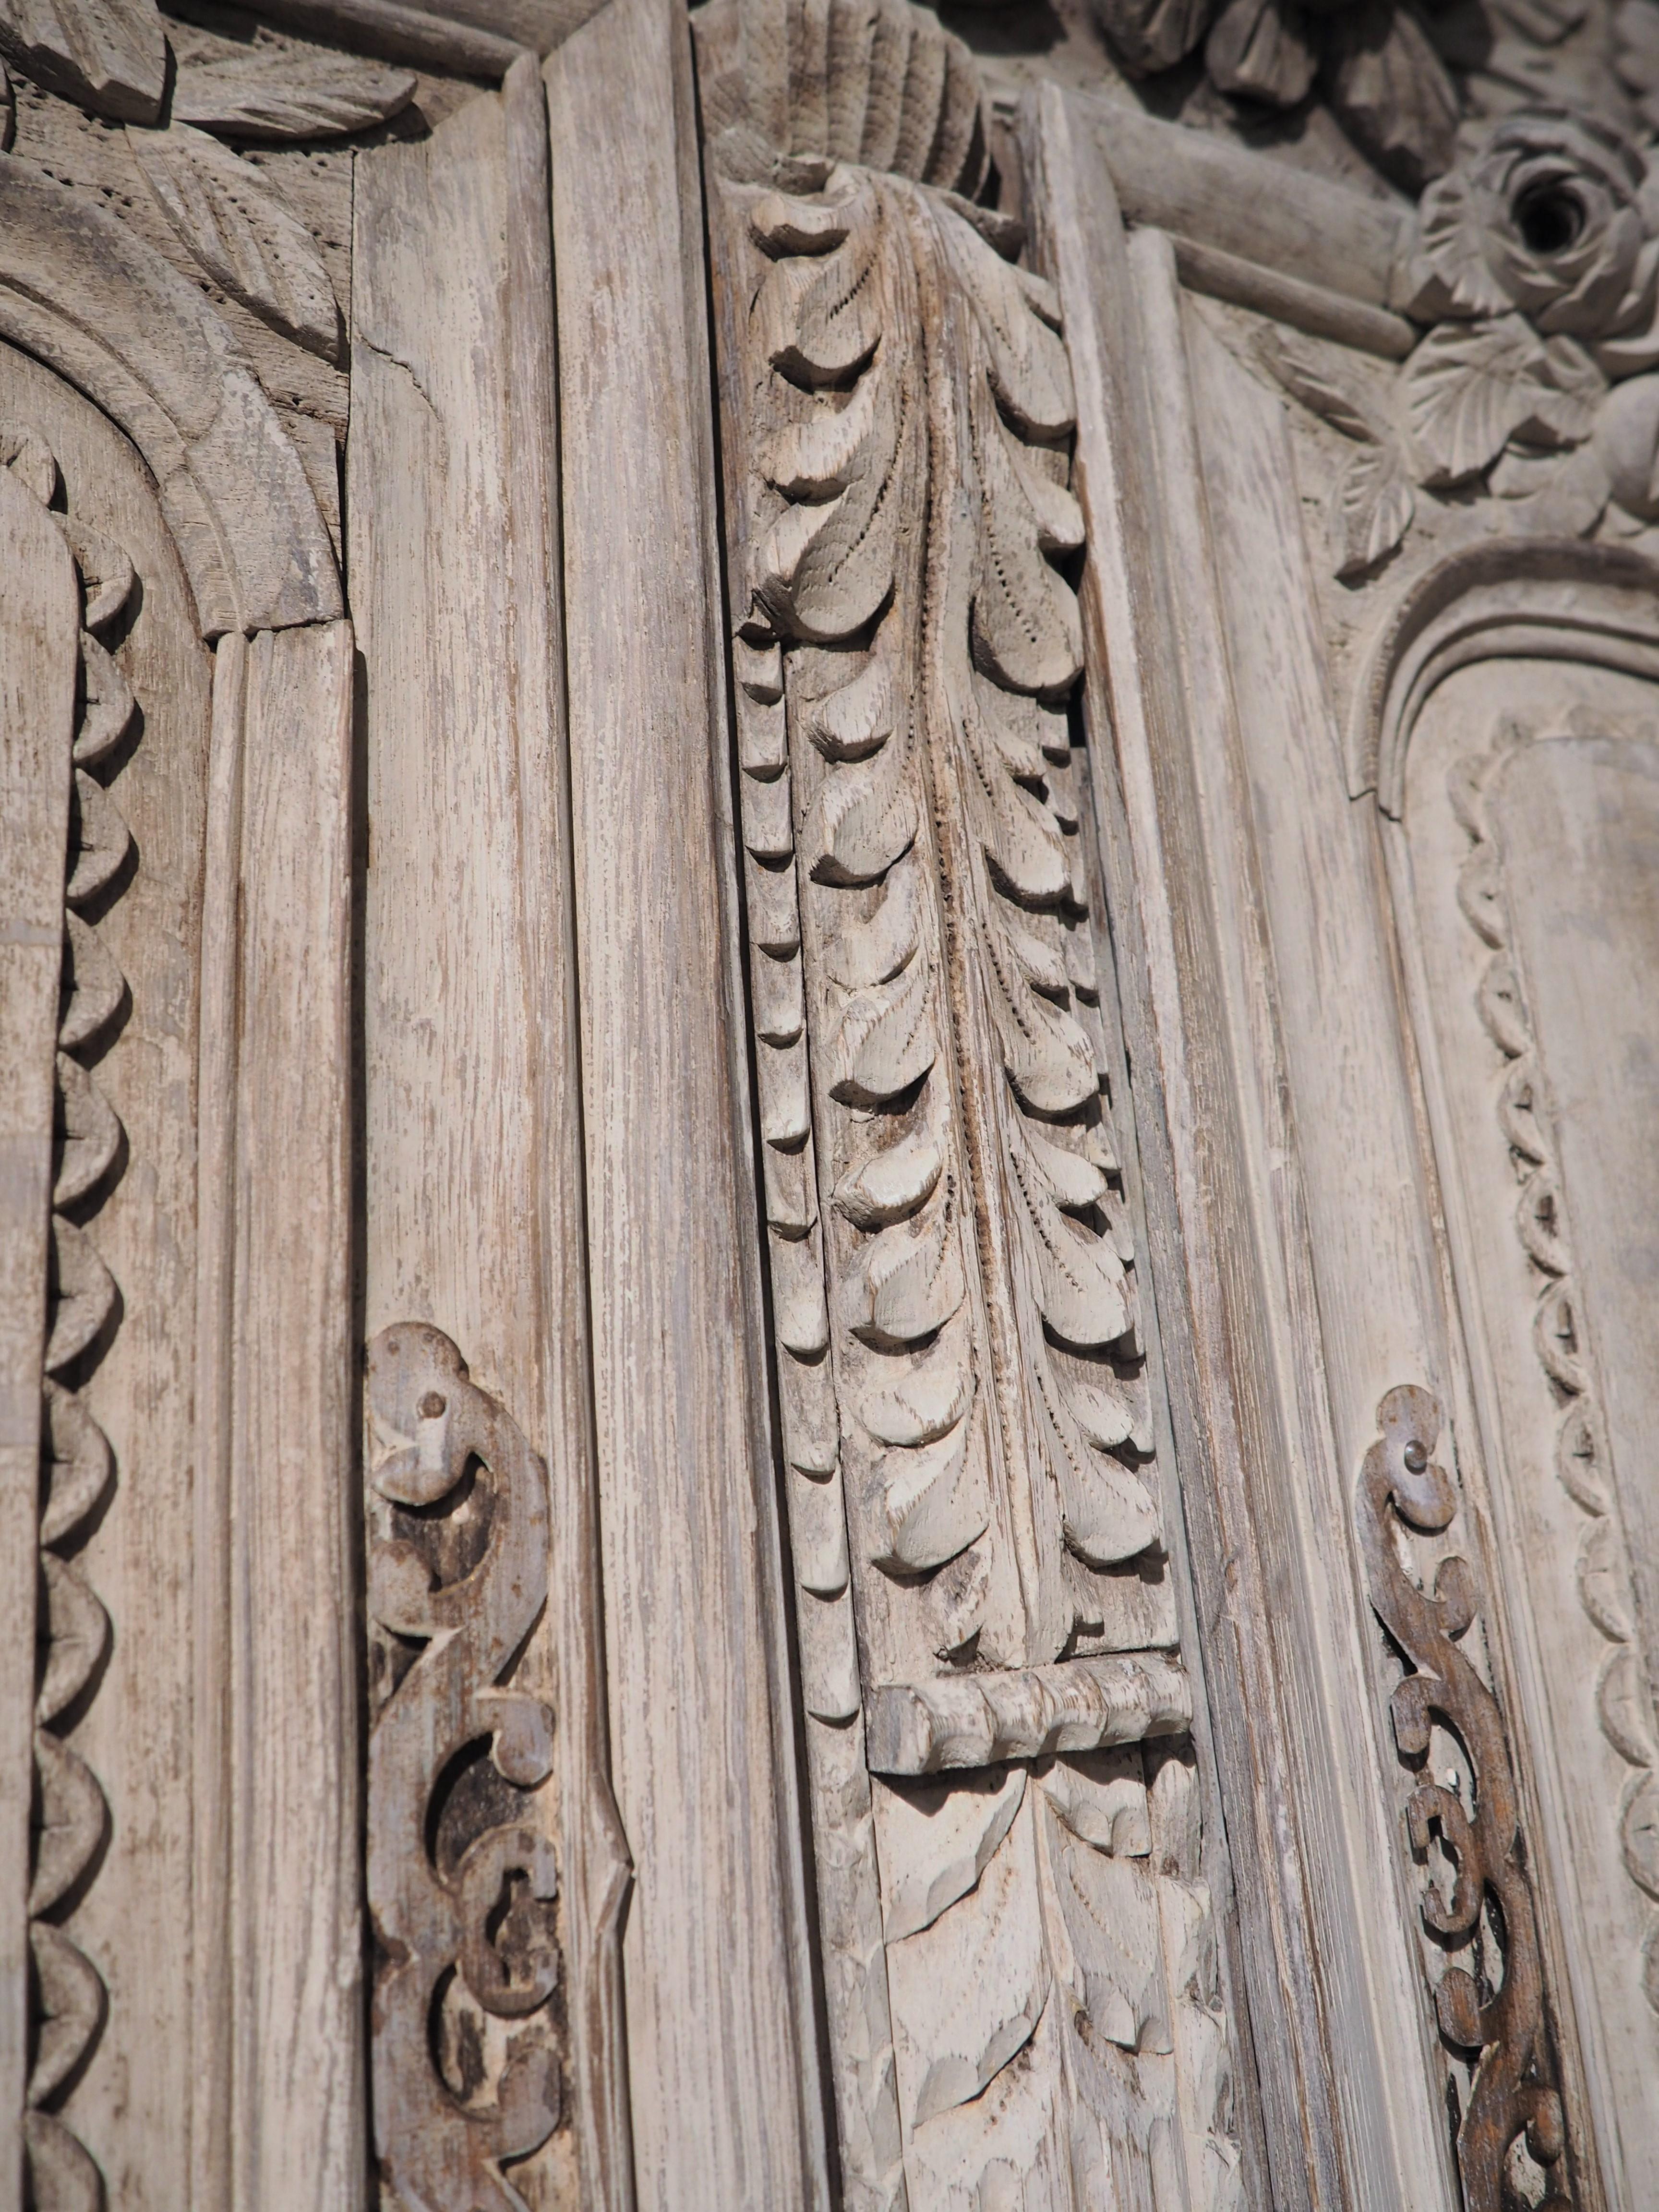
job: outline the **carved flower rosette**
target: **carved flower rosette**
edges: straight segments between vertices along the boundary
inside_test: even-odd
[[[1267,365],[1291,395],[1359,447],[1336,487],[1332,521],[1335,573],[1347,583],[1361,582],[1401,545],[1422,507],[1419,494],[1458,507],[1482,499],[1480,527],[1531,536],[1631,535],[1659,520],[1659,173],[1638,147],[1594,118],[1540,107],[1504,118],[1462,164],[1427,187],[1417,214],[1406,266],[1406,313],[1425,329],[1389,392],[1356,374],[1334,379],[1290,340],[1265,343]]]

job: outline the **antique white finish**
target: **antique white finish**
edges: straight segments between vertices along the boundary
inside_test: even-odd
[[[872,2212],[1644,2212],[1659,2190],[1659,1520],[1652,1501],[1655,967],[1659,949],[1659,3],[1056,0],[1053,11],[815,0],[0,0],[0,1485],[9,1515],[0,1663],[0,2209],[274,2212],[837,2206]]]

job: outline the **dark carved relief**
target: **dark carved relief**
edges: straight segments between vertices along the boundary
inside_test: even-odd
[[[1405,1532],[1437,1538],[1450,1526],[1459,1506],[1454,1482],[1432,1457],[1443,1422],[1438,1403],[1428,1390],[1405,1385],[1389,1392],[1377,1409],[1382,1435],[1366,1455],[1356,1506],[1371,1603],[1407,1668],[1391,1698],[1395,1735],[1402,1761],[1424,1775],[1406,1805],[1406,1826],[1413,1856],[1426,1870],[1421,1886],[1422,1920],[1444,1955],[1431,1985],[1441,2036],[1453,2060],[1448,2087],[1455,2121],[1458,2169],[1468,2212],[1503,2212],[1512,2203],[1564,2208],[1572,2203],[1560,2166],[1565,2142],[1546,2015],[1539,1939],[1509,1743],[1498,1700],[1463,1644],[1481,1607],[1475,1577],[1464,1557],[1440,1556],[1430,1586],[1406,1566]]]
[[[558,2124],[562,2098],[561,1969],[554,1910],[558,1885],[544,1788],[551,1771],[553,1715],[539,1699],[501,1686],[548,1595],[547,1469],[501,1407],[470,1381],[465,1362],[447,1335],[422,1323],[384,1329],[369,1348],[369,1402],[382,1452],[369,1473],[369,1614],[375,1631],[368,1769],[368,1895],[380,1958],[374,1982],[373,2065],[377,2148],[384,2177],[402,2201],[438,2212],[509,2212],[522,2201],[501,2174],[503,2162],[530,2155]]]
[[[99,1972],[61,1926],[94,1869],[108,1819],[97,1778],[67,1739],[97,1680],[111,1632],[104,1607],[75,1563],[75,1553],[112,1479],[112,1452],[82,1393],[119,1323],[120,1295],[97,1249],[91,1224],[124,1164],[124,1132],[90,1069],[110,1042],[126,998],[126,982],[98,935],[95,919],[119,893],[131,839],[106,784],[121,769],[137,702],[102,640],[126,607],[136,579],[122,550],[72,516],[54,511],[74,558],[82,592],[82,671],[67,869],[63,1008],[58,1036],[57,1121],[40,1520],[42,1649],[35,1707],[36,1826],[28,1903],[34,1976],[27,2137],[33,2201],[40,2212],[88,2212],[101,2202],[103,2185],[93,2160],[55,2112],[83,2069],[104,2024],[106,1996]],[[0,424],[0,458],[50,510],[60,495],[58,465],[42,438],[25,425]]]

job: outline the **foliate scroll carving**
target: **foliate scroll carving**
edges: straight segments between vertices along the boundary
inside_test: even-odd
[[[1659,1900],[1659,1726],[1636,1631],[1629,1544],[1609,1478],[1604,1425],[1584,1329],[1571,1238],[1562,1204],[1558,1153],[1528,1007],[1511,951],[1508,896],[1497,846],[1488,833],[1486,783],[1526,733],[1505,722],[1490,750],[1454,769],[1449,784],[1453,811],[1472,842],[1458,881],[1458,902],[1465,920],[1490,952],[1477,1001],[1482,1024],[1506,1066],[1498,1099],[1498,1130],[1520,1179],[1514,1226],[1537,1283],[1531,1340],[1558,1413],[1554,1457],[1557,1476],[1584,1519],[1575,1576],[1580,1604],[1608,1648],[1597,1680],[1595,1705],[1601,1732],[1631,1771],[1618,1812],[1621,1856],[1628,1877],[1646,1900]],[[1650,1912],[1641,1982],[1647,2002],[1659,2013],[1659,1914]]]
[[[808,46],[806,11],[715,3],[700,17],[730,477],[738,752],[763,1165],[837,2109],[849,2203],[922,2208],[1136,2202],[1218,2206],[1237,2201],[1238,2166],[1189,1759],[1190,1687],[1178,1660],[1120,1132],[1073,709],[1082,648],[1072,574],[1083,533],[1069,483],[1073,385],[1053,291],[1017,264],[1018,226],[962,198],[974,171],[868,155],[883,11],[830,11],[827,61]],[[951,106],[949,71],[935,143],[977,143]]]
[[[377,1635],[369,1755],[368,1891],[380,1954],[374,1991],[374,2080],[378,2156],[397,2200],[434,2212],[510,2212],[523,2203],[501,2167],[538,2149],[560,2119],[562,2057],[560,1955],[554,1906],[559,1887],[544,1789],[551,1771],[553,1715],[538,1698],[501,1686],[547,1601],[548,1509],[547,1471],[502,1407],[472,1382],[457,1346],[432,1326],[407,1322],[382,1330],[369,1349],[369,1411],[382,1452],[369,1472],[369,1613]]]
[[[1494,1693],[1465,1645],[1481,1605],[1474,1576],[1464,1557],[1446,1553],[1422,1581],[1406,1565],[1406,1532],[1436,1539],[1450,1527],[1459,1504],[1454,1483],[1433,1456],[1443,1419],[1433,1395],[1414,1385],[1391,1389],[1377,1408],[1381,1435],[1366,1455],[1356,1505],[1372,1606],[1405,1663],[1391,1705],[1400,1757],[1423,1775],[1406,1804],[1405,1824],[1413,1858],[1422,1866],[1421,1917],[1436,1948],[1431,1984],[1440,2034],[1446,2047],[1462,2199],[1471,2212],[1504,2212],[1510,2204],[1567,2207],[1564,2120],[1545,2012],[1542,1968],[1516,1784],[1502,1714]]]
[[[63,1925],[94,1869],[109,1817],[100,1783],[68,1739],[99,1678],[110,1634],[109,1619],[75,1557],[113,1478],[112,1451],[87,1402],[87,1386],[120,1321],[119,1293],[95,1245],[96,1215],[124,1165],[124,1131],[91,1071],[111,1041],[125,1000],[126,983],[99,935],[96,921],[122,890],[132,840],[107,786],[125,764],[136,699],[104,641],[127,607],[136,580],[131,562],[118,547],[61,508],[58,465],[47,443],[27,424],[0,423],[0,459],[52,514],[70,546],[82,592],[80,704],[75,734],[65,899],[63,999],[58,1034],[57,1116],[40,1523],[43,1651],[36,1694],[34,1842],[28,1901],[33,1971],[27,2137],[33,2201],[42,2212],[90,2212],[103,2198],[97,2166],[58,2112],[89,2058],[104,2024],[106,2000],[101,1977]]]

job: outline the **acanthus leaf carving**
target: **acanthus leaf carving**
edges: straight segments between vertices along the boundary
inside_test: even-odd
[[[1139,1963],[1134,1988],[1164,2027],[1119,2067],[1079,2041],[1082,1994],[1048,1862],[1150,1847],[1139,1741],[1190,1727],[1154,1486],[1152,1407],[1094,935],[1098,927],[1073,702],[1083,655],[1072,569],[1084,532],[1070,482],[1074,395],[1054,291],[1017,264],[1019,227],[893,173],[807,156],[842,127],[777,122],[766,160],[720,119],[743,103],[711,67],[731,29],[716,3],[697,22],[709,96],[711,225],[727,390],[737,745],[764,1183],[820,1900],[833,1970],[830,2027],[848,2201],[915,2209],[1003,2199],[1047,2208],[1095,2201],[1191,2130],[1190,2205],[1236,2201],[1218,1999],[1200,1966],[1208,1904],[1169,1912],[1165,1876],[1075,1878]],[[797,1319],[815,1276],[826,1334],[805,1340]],[[920,1789],[931,1810],[908,1841],[899,1808]],[[868,1930],[890,1883],[885,1945]]]

